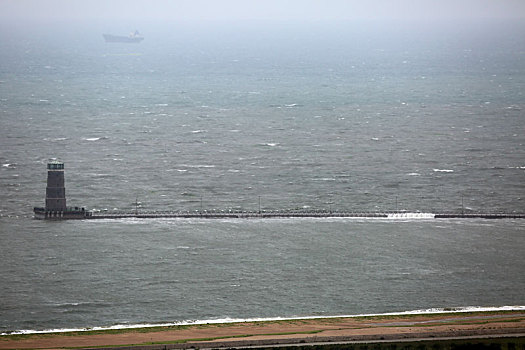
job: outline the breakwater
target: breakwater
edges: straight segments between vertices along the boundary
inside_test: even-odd
[[[186,211],[143,211],[139,212],[115,212],[93,213],[85,219],[110,219],[133,218],[196,218],[211,219],[244,218],[248,219],[253,218],[257,219],[268,218],[373,218],[396,219],[430,219],[453,218],[470,218],[493,219],[525,219],[525,213],[455,213],[451,212],[435,213],[411,212],[373,212],[319,211],[248,211],[236,212],[214,211],[196,211],[192,212]]]

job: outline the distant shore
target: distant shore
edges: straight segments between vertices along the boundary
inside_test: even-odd
[[[81,348],[119,348],[135,346],[139,349],[212,348],[228,348],[239,347],[302,344],[332,344],[362,342],[409,341],[447,338],[458,339],[480,339],[486,337],[517,337],[521,339],[525,337],[525,311],[496,311],[485,312],[391,315],[264,321],[173,326],[60,333],[6,335],[0,336],[0,349],[51,349],[72,347]]]

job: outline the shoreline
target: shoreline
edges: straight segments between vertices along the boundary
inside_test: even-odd
[[[460,307],[434,308],[404,311],[380,313],[345,315],[300,316],[294,317],[232,318],[193,320],[146,324],[120,324],[109,326],[99,326],[76,328],[62,328],[38,330],[17,330],[0,333],[0,336],[18,335],[74,333],[99,331],[138,330],[144,329],[163,328],[178,326],[185,326],[215,324],[224,324],[256,322],[288,321],[345,318],[379,317],[424,315],[453,314],[486,313],[496,312],[500,313],[525,311],[525,305],[517,305],[509,306],[489,307],[474,306]]]
[[[136,346],[140,349],[157,349],[160,344],[169,348],[207,348],[259,346],[323,343],[329,344],[340,343],[390,341],[411,341],[429,338],[433,340],[440,338],[471,338],[512,336],[525,337],[525,310],[501,311],[458,312],[417,314],[364,316],[298,319],[225,323],[183,325],[164,327],[106,330],[97,330],[82,332],[5,335],[0,336],[0,349],[49,349],[75,347],[80,348],[119,348]]]

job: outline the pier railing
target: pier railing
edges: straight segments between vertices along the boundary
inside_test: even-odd
[[[494,219],[517,218],[521,219],[525,218],[525,213],[485,213],[441,212],[436,213],[420,212],[390,211],[367,212],[351,211],[324,211],[322,210],[302,211],[293,210],[287,211],[199,211],[117,211],[97,212],[88,217],[90,219],[107,219],[130,218],[208,218],[212,219],[229,218],[328,218],[332,217],[353,218],[381,218],[404,219],[457,218],[477,218]]]

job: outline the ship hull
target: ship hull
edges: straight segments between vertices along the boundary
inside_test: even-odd
[[[135,36],[118,36],[107,34],[103,34],[103,36],[106,42],[111,43],[139,43],[144,39],[143,37]]]

